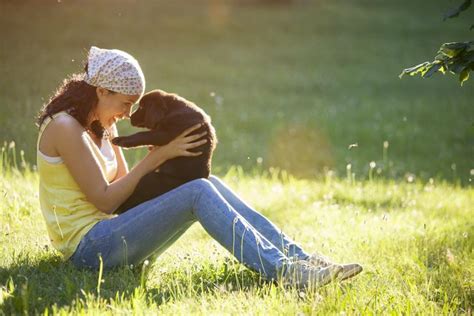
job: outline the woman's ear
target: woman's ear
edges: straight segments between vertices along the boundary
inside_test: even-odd
[[[165,114],[164,110],[162,109],[160,105],[151,103],[146,106],[145,119],[144,126],[150,129],[155,129],[163,118],[164,118]]]
[[[106,89],[101,87],[97,87],[96,90],[97,97],[100,99],[101,98],[107,95],[108,94],[108,90]]]

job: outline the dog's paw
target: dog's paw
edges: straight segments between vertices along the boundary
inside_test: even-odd
[[[120,137],[116,137],[111,140],[112,143],[117,146],[124,147],[129,148],[127,147],[132,147],[132,146],[129,142],[127,137],[122,137],[118,136]]]

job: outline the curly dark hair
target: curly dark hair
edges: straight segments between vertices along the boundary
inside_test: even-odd
[[[91,112],[97,107],[98,99],[96,92],[96,87],[85,82],[85,73],[81,74],[73,74],[64,80],[62,84],[51,97],[48,102],[44,104],[37,117],[37,126],[41,127],[47,117],[52,118],[53,115],[59,112],[64,111],[72,116],[87,130],[89,130],[99,138],[103,137],[105,130],[98,120],[94,121],[88,126],[88,119]],[[87,63],[85,66],[85,70],[87,73]]]

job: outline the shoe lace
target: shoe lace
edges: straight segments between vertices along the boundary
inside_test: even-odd
[[[326,267],[334,263],[327,257],[321,254],[316,252],[316,253],[311,254],[308,260],[310,262],[314,264],[319,266]]]

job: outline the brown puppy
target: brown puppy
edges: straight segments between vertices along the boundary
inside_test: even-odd
[[[203,152],[198,157],[178,157],[167,161],[160,166],[159,170],[146,175],[141,179],[132,195],[114,213],[121,213],[137,205],[167,192],[189,181],[199,178],[208,178],[210,174],[212,155],[217,142],[214,128],[211,124],[211,119],[204,111],[193,103],[175,94],[168,93],[161,90],[153,90],[142,97],[139,103],[139,108],[131,115],[131,125],[138,127],[143,127],[150,130],[141,132],[128,136],[117,137],[111,141],[116,145],[128,148],[147,145],[165,145],[188,128],[199,123],[204,125],[191,133],[196,134],[206,131],[206,143],[192,150],[196,152]]]

